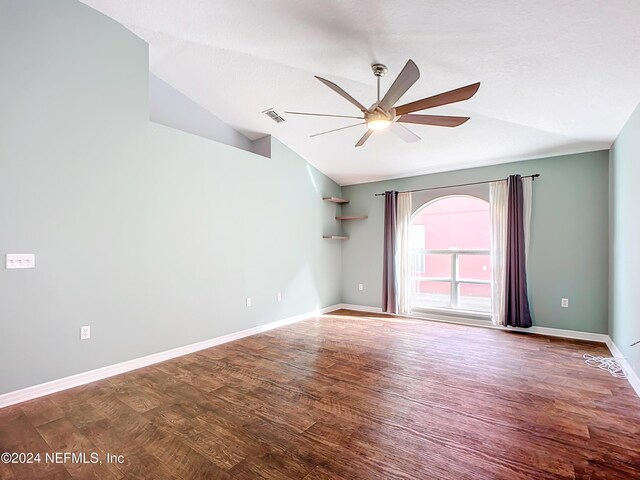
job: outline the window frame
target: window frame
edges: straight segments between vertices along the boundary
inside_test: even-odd
[[[459,255],[491,255],[490,250],[482,249],[461,249],[453,248],[444,250],[435,249],[433,250],[424,249],[416,250],[411,250],[412,257],[416,251],[423,255],[451,255],[450,277],[411,277],[411,281],[425,281],[445,282],[450,284],[450,305],[448,308],[444,307],[424,307],[411,305],[411,312],[422,313],[428,314],[432,313],[456,316],[461,316],[481,321],[490,321],[492,317],[492,312],[484,312],[465,310],[458,307],[459,303],[459,294],[460,284],[492,284],[492,280],[470,279],[460,278],[459,273]],[[428,200],[413,211],[411,218],[412,225],[415,218],[427,207],[436,202],[451,198],[460,197],[474,198],[488,204],[487,200],[479,196],[468,194],[444,194]],[[414,262],[412,258],[411,265],[413,266]],[[412,268],[412,274],[416,273]]]

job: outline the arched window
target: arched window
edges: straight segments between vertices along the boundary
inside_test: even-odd
[[[490,244],[491,225],[489,205],[486,201],[470,196],[445,196],[437,199],[426,204],[415,212],[412,219],[411,230],[412,279],[411,302],[413,310],[448,309],[482,313],[491,313],[491,277]]]

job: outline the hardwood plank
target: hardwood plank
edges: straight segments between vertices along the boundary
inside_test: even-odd
[[[127,434],[128,429],[118,423],[104,419],[84,427],[79,431],[102,451],[124,456],[124,463],[116,466],[123,474],[123,478],[146,479],[160,478],[173,479],[181,478],[177,473],[177,468],[167,468],[163,462],[147,450],[145,445],[136,439],[143,432],[138,429],[137,434]]]
[[[62,418],[65,414],[64,410],[50,399],[45,397],[41,399],[37,399],[20,404],[20,407],[27,417],[32,425],[36,427],[45,423]]]
[[[40,455],[40,459],[31,463],[11,463],[9,466],[12,473],[17,479],[48,479],[59,480],[72,478],[62,464],[45,462],[45,454],[51,452],[50,448],[22,411],[18,408],[0,409],[0,452],[19,453],[28,453]],[[7,474],[7,478],[12,478]]]
[[[81,434],[73,424],[67,418],[61,418],[36,427],[38,431],[45,440],[53,452],[69,452],[86,455],[86,461],[77,462],[73,461],[65,462],[64,467],[73,478],[92,479],[122,479],[122,473],[116,465],[105,462],[105,453],[96,447],[88,438]],[[96,454],[99,463],[92,463],[91,454]]]

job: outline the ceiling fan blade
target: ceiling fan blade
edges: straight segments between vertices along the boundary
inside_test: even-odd
[[[368,139],[371,135],[372,135],[373,131],[372,129],[368,129],[358,142],[356,143],[355,147],[359,147],[363,145]]]
[[[366,112],[367,110],[363,105],[356,100],[340,87],[334,83],[319,76],[314,76],[319,80],[344,98],[354,105],[363,112]]]
[[[362,123],[355,124],[326,131],[310,135],[310,137],[314,137],[330,133],[337,131],[346,129],[366,124],[366,122],[362,122]]]
[[[383,110],[386,112],[392,108],[393,106],[420,77],[420,75],[417,65],[411,60],[409,60],[404,67],[383,98],[378,105]]]
[[[403,140],[408,143],[412,143],[421,140],[421,137],[420,137],[404,126],[394,121],[389,127],[391,131]]]
[[[478,90],[480,86],[480,82],[473,84],[429,97],[403,105],[396,107],[396,115],[401,115],[439,106],[458,102],[466,100],[472,97]]]
[[[331,114],[312,113],[300,112],[299,112],[286,111],[283,113],[290,114],[299,115],[312,116],[333,117],[341,118],[345,118],[364,119],[364,117],[362,116],[339,115]]]
[[[468,121],[470,117],[446,116],[411,114],[403,114],[397,120],[397,122],[427,125],[447,127],[456,127]]]

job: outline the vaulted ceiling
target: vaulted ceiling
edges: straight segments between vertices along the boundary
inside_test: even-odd
[[[82,0],[89,5],[120,22],[150,44],[150,71],[250,138],[272,134],[340,184],[346,184],[525,159],[608,148],[640,100],[640,3],[636,0],[491,0],[487,1],[345,0],[302,1],[298,0],[181,0]],[[424,113],[471,116],[471,120],[458,128],[408,126],[423,139],[408,145],[388,131],[376,132],[363,148],[353,148],[366,129],[364,125],[311,139],[308,135],[354,123],[351,119],[300,117],[282,113],[287,110],[358,115],[356,108],[314,78],[316,74],[335,82],[366,106],[374,102],[376,93],[371,63],[384,63],[390,71],[382,80],[383,93],[409,58],[416,61],[422,76],[399,103],[403,103],[479,81],[483,83],[479,91],[470,101],[436,108]],[[261,112],[272,107],[287,120],[277,125]]]

